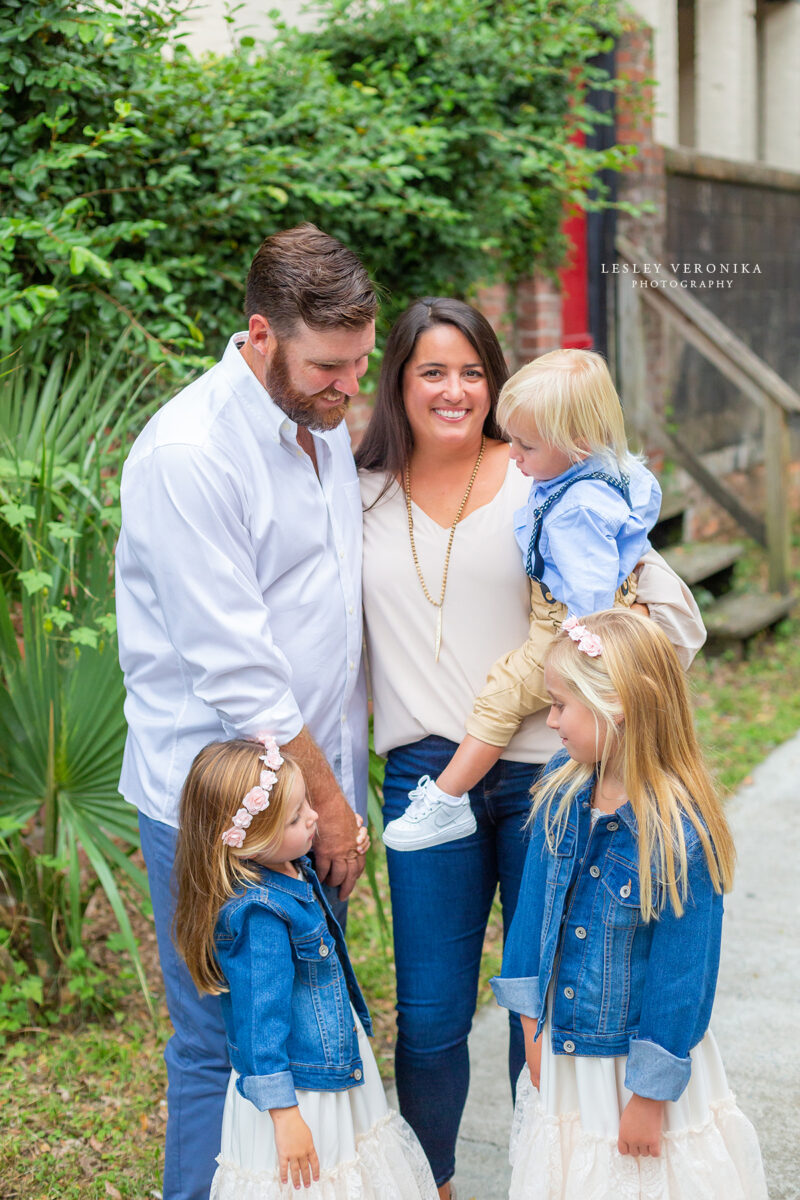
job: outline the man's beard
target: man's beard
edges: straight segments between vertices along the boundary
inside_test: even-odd
[[[336,428],[344,418],[350,401],[348,396],[332,388],[309,396],[296,390],[292,382],[284,346],[278,340],[271,363],[265,366],[265,386],[271,398],[292,421],[313,431],[323,432]],[[340,398],[342,402],[334,407],[318,410],[315,406],[318,400],[332,400]]]

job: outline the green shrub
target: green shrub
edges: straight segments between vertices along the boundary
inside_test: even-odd
[[[511,277],[557,261],[562,251],[559,225],[565,201],[583,202],[599,168],[620,166],[626,151],[590,152],[574,144],[569,135],[597,119],[581,101],[583,87],[604,82],[589,60],[608,43],[597,27],[616,28],[613,2],[465,0],[351,3],[347,0],[324,0],[314,35],[280,26],[273,44],[258,46],[248,37],[230,55],[195,59],[181,46],[177,11],[148,0],[6,0],[0,15],[0,265],[0,304],[18,331],[46,321],[54,343],[73,348],[90,330],[96,343],[133,322],[137,348],[156,360],[168,353],[217,355],[222,339],[238,324],[244,273],[258,241],[269,232],[310,218],[358,251],[389,295],[386,320],[411,296],[429,292],[462,293],[494,271]]]
[[[44,370],[41,346],[27,345],[0,382],[0,549],[5,560],[0,589],[0,799],[0,1031],[16,1028],[25,1010],[37,1007],[62,1011],[101,1003],[108,980],[85,959],[83,938],[87,907],[98,889],[105,893],[142,987],[147,991],[129,916],[118,885],[121,873],[145,896],[145,875],[130,859],[138,843],[136,812],[118,795],[117,785],[125,733],[123,681],[117,658],[112,592],[114,539],[119,526],[118,475],[142,381],[134,375],[114,387],[125,345],[98,363],[87,350],[77,363],[56,355]]]

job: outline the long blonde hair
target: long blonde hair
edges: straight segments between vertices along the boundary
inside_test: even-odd
[[[628,449],[621,404],[605,360],[596,352],[578,349],[558,349],[540,356],[517,371],[503,386],[497,405],[497,420],[507,430],[511,423],[521,433],[533,426],[541,439],[576,462],[590,454],[615,461],[623,469],[634,459]]]
[[[269,795],[269,807],[254,815],[242,848],[226,845],[221,839],[246,794],[259,783],[264,745],[252,740],[238,739],[208,744],[194,759],[184,784],[180,804],[176,867],[178,895],[172,935],[200,992],[216,994],[228,990],[214,954],[214,931],[219,911],[226,900],[260,878],[256,866],[248,861],[254,853],[273,851],[282,840],[287,813],[287,803],[301,769],[286,754]]]
[[[609,768],[621,779],[637,820],[641,911],[646,921],[662,910],[668,896],[676,915],[681,915],[687,894],[687,861],[683,813],[695,829],[703,847],[711,881],[717,892],[731,889],[735,858],[733,841],[715,787],[704,764],[696,738],[688,689],[683,671],[668,639],[653,621],[617,607],[582,619],[582,624],[601,639],[602,653],[594,658],[582,651],[563,630],[548,648],[545,664],[596,718],[599,744],[605,734],[598,770],[599,786]],[[552,851],[564,833],[569,807],[580,789],[591,780],[596,766],[570,760],[533,787],[533,816],[543,808],[547,842]]]

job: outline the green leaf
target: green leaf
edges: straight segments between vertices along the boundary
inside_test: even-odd
[[[19,572],[18,577],[28,595],[32,596],[45,589],[52,587],[53,581],[52,575],[49,572],[33,569]]]
[[[74,644],[80,646],[88,646],[92,648],[97,648],[99,640],[99,635],[96,629],[85,626],[80,626],[70,631],[69,640]]]
[[[113,273],[109,264],[88,247],[84,245],[74,245],[70,252],[70,272],[74,275],[81,275],[86,268],[90,267],[105,278],[110,278]]]
[[[17,527],[22,525],[26,522],[34,519],[36,515],[36,511],[30,504],[18,504],[13,502],[9,502],[0,506],[0,513],[9,525],[13,527]]]

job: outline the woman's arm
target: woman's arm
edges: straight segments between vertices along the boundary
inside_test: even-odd
[[[705,642],[707,636],[700,612],[689,588],[656,550],[649,550],[637,566],[637,602],[647,606],[649,615],[668,637],[674,648],[684,669],[688,670],[697,652]]]

